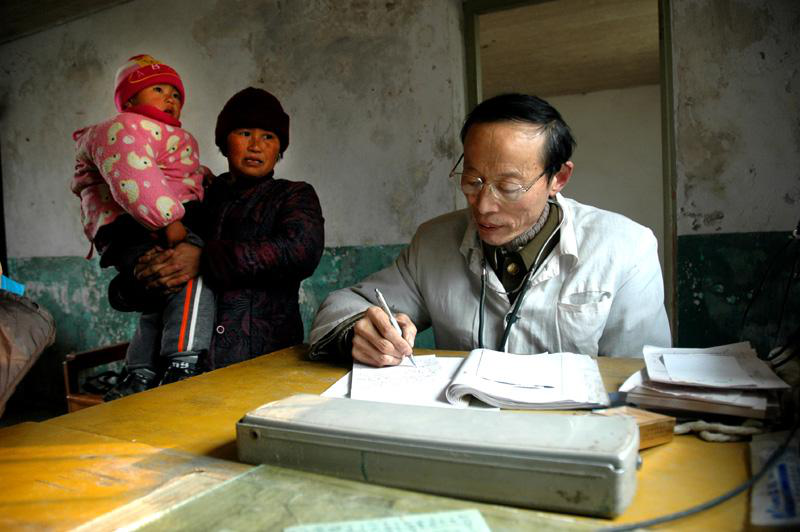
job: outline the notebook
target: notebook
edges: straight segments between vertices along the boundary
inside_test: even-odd
[[[530,355],[511,354],[487,349],[475,349],[465,358],[454,357],[416,356],[417,368],[405,359],[400,366],[377,368],[354,362],[353,370],[322,395],[328,396],[407,404],[464,408],[468,406],[547,410],[591,408],[608,406],[609,402],[596,361],[591,356],[569,353],[549,353]]]

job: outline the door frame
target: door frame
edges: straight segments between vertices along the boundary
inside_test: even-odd
[[[659,57],[661,117],[662,165],[664,228],[663,226],[665,305],[672,331],[673,345],[677,338],[677,287],[676,272],[677,250],[675,199],[676,195],[676,158],[675,147],[673,73],[671,37],[671,11],[670,0],[658,0],[659,34]],[[465,50],[466,112],[474,108],[482,99],[479,33],[479,15],[546,2],[555,0],[463,0],[463,21]]]

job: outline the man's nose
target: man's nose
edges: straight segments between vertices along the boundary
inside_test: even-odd
[[[251,151],[261,151],[261,146],[259,140],[256,136],[250,136],[248,144],[248,149]]]
[[[479,212],[484,213],[496,211],[498,206],[498,202],[493,190],[489,190],[494,187],[489,184],[485,184],[481,189],[476,198],[476,206]]]

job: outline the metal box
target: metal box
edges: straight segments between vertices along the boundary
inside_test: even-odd
[[[614,416],[545,414],[403,405],[301,394],[267,404],[245,415],[237,424],[237,443],[240,461],[253,464],[265,463],[390,486],[462,498],[562,512],[611,517],[619,514],[629,505],[635,492],[639,437],[635,421],[627,416]]]

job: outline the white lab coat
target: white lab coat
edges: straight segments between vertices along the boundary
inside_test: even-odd
[[[663,279],[657,253],[657,242],[652,231],[621,215],[584,205],[558,195],[557,200],[563,211],[559,242],[530,281],[518,314],[519,320],[512,326],[505,350],[512,353],[569,352],[597,355],[641,356],[643,344],[671,346],[671,337],[664,305]],[[467,209],[443,215],[422,224],[409,245],[391,266],[372,275],[359,284],[330,294],[320,307],[309,337],[313,346],[338,324],[376,303],[374,288],[380,288],[393,311],[407,313],[420,331],[432,325],[437,348],[468,351],[478,347],[479,307],[483,253],[474,223]],[[494,271],[487,264],[484,328],[484,347],[500,350],[506,316],[514,309]]]

